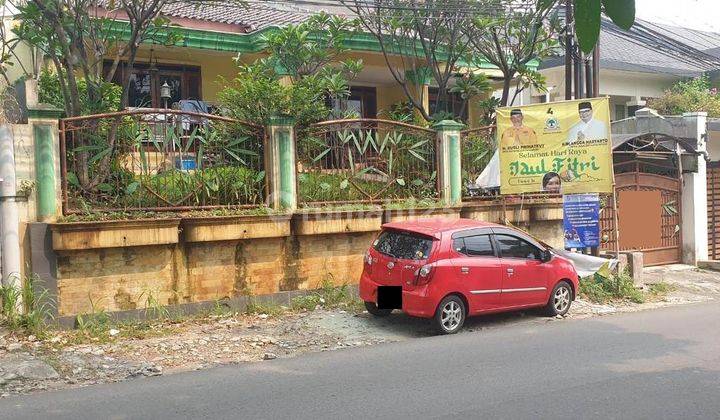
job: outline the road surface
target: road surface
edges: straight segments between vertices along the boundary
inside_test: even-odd
[[[402,342],[262,362],[77,389],[0,399],[0,418],[65,418],[70,419],[121,418],[172,419],[182,418],[289,419],[390,418],[394,419],[449,418],[720,418],[720,304],[708,303],[582,320],[564,320],[541,325],[516,325],[449,336],[421,338]]]

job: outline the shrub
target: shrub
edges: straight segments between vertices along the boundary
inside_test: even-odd
[[[298,196],[309,202],[331,202],[368,200],[367,196],[359,191],[358,188],[371,196],[380,195],[379,199],[396,200],[409,200],[426,203],[432,201],[437,195],[433,173],[430,180],[414,179],[408,182],[403,179],[401,183],[396,180],[388,185],[387,181],[366,180],[356,176],[352,178],[352,184],[346,174],[337,174],[317,172],[307,172],[298,175],[299,187]]]
[[[206,205],[214,204],[223,205],[238,203],[256,204],[261,202],[263,198],[265,174],[244,166],[220,166],[192,172],[182,171],[174,169],[143,178],[141,183],[153,192],[138,187],[126,196],[126,202],[147,207],[152,207],[160,201],[165,200],[170,203],[181,203],[185,205],[201,204]]]
[[[416,111],[412,103],[406,101],[404,102],[399,102],[392,104],[390,108],[381,113],[382,117],[392,121],[396,121],[423,127],[428,125],[426,120]]]
[[[99,88],[101,98],[96,102],[91,102],[87,93],[87,81],[82,78],[78,78],[78,88],[80,95],[82,115],[85,115],[117,111],[120,107],[122,94],[122,87],[118,85],[108,82],[101,82]],[[65,109],[65,99],[63,96],[60,82],[56,74],[47,69],[43,69],[39,77],[38,84],[38,100],[42,103],[50,104],[60,109]]]
[[[708,76],[700,76],[702,77],[679,82],[664,92],[662,96],[648,101],[648,106],[656,110],[661,114],[666,115],[679,115],[685,112],[707,112],[709,117],[720,117],[720,96],[716,89],[712,89]]]
[[[626,272],[616,275],[612,275],[606,278],[596,273],[593,277],[581,279],[580,284],[580,294],[589,300],[596,303],[606,303],[612,300],[627,300],[636,303],[642,303],[646,300],[641,290],[635,287],[633,280]]]

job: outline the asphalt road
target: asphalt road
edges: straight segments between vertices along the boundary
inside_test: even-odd
[[[0,399],[0,418],[113,418],[175,419],[180,418],[290,419],[349,418],[573,418],[720,418],[720,304],[709,303],[582,320],[566,320],[540,325],[516,325],[443,337],[429,337],[378,346],[304,355],[293,359],[283,359],[70,390]]]

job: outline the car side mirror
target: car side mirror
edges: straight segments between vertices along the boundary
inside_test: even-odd
[[[547,262],[551,261],[552,257],[552,253],[548,250],[542,250],[541,252],[540,259],[543,263],[547,263]]]

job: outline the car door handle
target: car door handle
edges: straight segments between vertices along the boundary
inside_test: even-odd
[[[468,274],[470,270],[469,267],[461,267],[461,273],[466,274]]]
[[[507,273],[508,275],[512,275],[514,274],[514,270],[510,268],[507,269]]]

